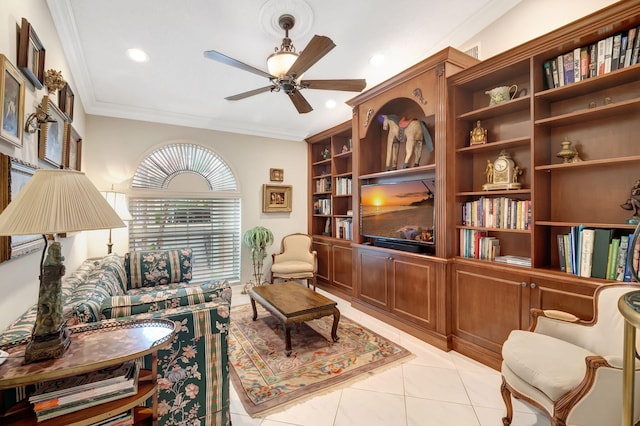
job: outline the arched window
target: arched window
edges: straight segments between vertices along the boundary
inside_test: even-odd
[[[134,174],[129,202],[133,219],[129,226],[130,250],[143,250],[166,249],[189,247],[193,250],[193,279],[197,281],[212,279],[226,279],[239,282],[241,241],[240,230],[240,197],[235,176],[226,163],[215,153],[204,147],[187,143],[178,143],[165,146],[154,151],[144,158]]]

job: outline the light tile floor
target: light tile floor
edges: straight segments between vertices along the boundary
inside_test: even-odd
[[[260,418],[251,418],[247,414],[231,384],[231,406],[232,422],[234,426],[333,426],[501,426],[505,408],[499,391],[501,382],[499,372],[455,352],[444,352],[402,331],[388,325],[352,307],[349,302],[318,289],[319,292],[337,301],[341,314],[378,333],[411,351],[414,357],[404,363],[387,369],[339,389],[312,398],[282,411]],[[550,426],[548,419],[534,408],[514,399],[514,412],[513,426]],[[249,304],[249,296],[241,294],[242,286],[237,284],[234,288],[232,305]]]

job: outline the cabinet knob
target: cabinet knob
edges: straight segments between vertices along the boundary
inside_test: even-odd
[[[530,286],[530,288],[535,289],[537,287],[535,283],[531,283]]]
[[[527,283],[526,285],[526,282],[521,282],[520,286],[524,288],[525,286],[526,288]]]

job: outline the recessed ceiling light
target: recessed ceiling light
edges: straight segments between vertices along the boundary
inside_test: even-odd
[[[369,63],[372,65],[379,65],[383,63],[385,58],[384,59],[384,55],[380,53],[376,53],[370,58]]]
[[[328,100],[327,102],[326,100],[325,107],[328,109],[332,109],[336,107],[336,105],[337,105],[335,100]]]
[[[135,48],[131,48],[127,50],[127,54],[129,58],[136,62],[145,62],[149,60],[149,56],[147,53],[140,49]]]

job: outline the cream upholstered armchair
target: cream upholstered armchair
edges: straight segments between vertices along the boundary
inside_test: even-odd
[[[559,311],[532,309],[532,324],[530,331],[518,330],[512,331],[502,347],[502,382],[501,391],[507,412],[502,422],[506,426],[510,425],[513,415],[511,394],[543,410],[551,419],[552,426],[576,425],[585,426],[621,425],[622,409],[624,319],[617,309],[618,299],[627,292],[640,289],[638,285],[634,284],[610,284],[601,286],[596,290],[594,300],[594,318],[590,321],[583,321],[571,314]],[[634,425],[640,418],[639,408],[640,404],[640,363],[635,363],[635,402]]]
[[[277,278],[286,280],[303,279],[307,281],[307,288],[311,282],[315,292],[316,284],[317,262],[317,252],[312,249],[312,239],[308,234],[296,233],[285,236],[282,240],[281,248],[283,252],[272,255],[271,278],[271,284]]]

